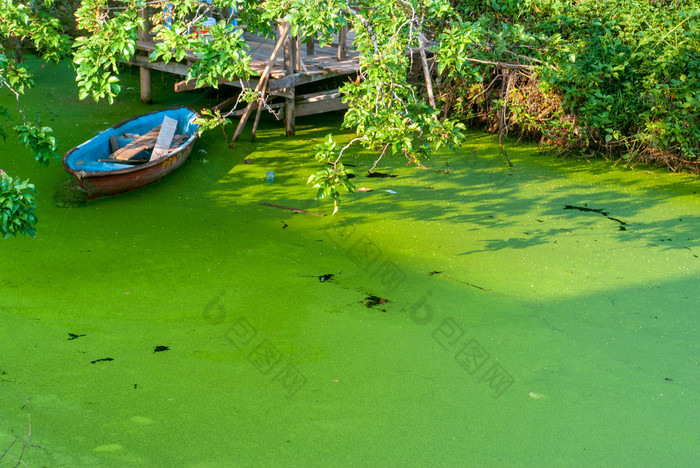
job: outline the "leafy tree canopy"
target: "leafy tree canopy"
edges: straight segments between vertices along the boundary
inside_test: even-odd
[[[219,78],[230,80],[251,77],[250,58],[240,25],[272,38],[279,23],[289,23],[293,34],[329,42],[341,26],[349,26],[356,34],[354,46],[360,53],[360,74],[340,88],[349,107],[343,126],[356,129],[357,137],[341,148],[330,135],[317,147],[316,158],[324,167],[310,178],[319,198],[333,199],[336,209],[341,189],[354,190],[341,157],[359,147],[376,152],[378,159],[397,154],[421,166],[437,148],[458,146],[463,137],[464,121],[485,123],[504,135],[510,132],[538,136],[567,150],[609,152],[631,160],[652,159],[663,161],[673,168],[684,165],[696,169],[700,146],[700,0],[579,0],[357,0],[213,0],[211,6],[202,1],[82,0],[75,16],[82,34],[73,41],[73,57],[81,98],[112,101],[120,91],[119,74],[121,62],[134,56],[139,28],[144,26],[138,11],[148,5],[153,15],[153,32],[159,41],[150,60],[182,60],[188,50],[206,58],[191,66],[188,77],[201,85],[217,86]],[[52,1],[0,0],[0,39],[19,37],[32,42],[47,60],[65,58],[70,43],[52,14]],[[55,157],[55,140],[49,128],[23,117],[23,124],[12,128],[42,164]],[[31,72],[5,55],[0,55],[0,81],[19,98],[31,85]],[[211,8],[236,21],[219,21],[210,31],[214,41],[201,41],[193,32],[204,21]],[[2,187],[16,200],[20,192],[30,197],[31,187],[14,181]],[[227,123],[227,115],[208,111],[204,129]],[[252,90],[243,91],[239,103],[265,98]],[[28,228],[8,229],[9,221],[2,221],[3,234],[32,233]],[[20,211],[14,207],[6,219],[14,219]]]

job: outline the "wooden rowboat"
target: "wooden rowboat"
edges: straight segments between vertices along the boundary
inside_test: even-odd
[[[191,152],[194,142],[198,136],[199,125],[194,122],[199,116],[195,111],[185,107],[153,112],[126,120],[113,126],[86,142],[68,151],[62,158],[63,168],[73,176],[79,189],[85,192],[86,199],[94,199],[135,190],[160,179],[183,164]]]

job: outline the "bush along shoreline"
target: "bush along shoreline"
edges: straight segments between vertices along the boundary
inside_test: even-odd
[[[700,173],[700,2],[696,0],[682,1],[624,0],[570,2],[561,0],[490,0],[458,2],[455,7],[458,17],[446,23],[435,39],[436,78],[443,102],[443,113],[457,115],[470,124],[505,134],[538,139],[543,143],[556,145],[565,153],[589,156],[600,154],[633,162],[640,161],[666,165],[673,170],[684,168]]]

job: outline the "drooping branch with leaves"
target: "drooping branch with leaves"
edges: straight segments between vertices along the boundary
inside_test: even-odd
[[[30,1],[0,0],[0,39],[3,43],[15,41],[31,43],[38,53],[46,60],[57,62],[68,55],[70,44],[68,38],[62,32],[62,27],[53,15],[53,0],[47,0],[40,2]],[[21,55],[9,57],[0,49],[0,89],[7,89],[16,97],[16,112],[0,105],[0,116],[7,120],[0,123],[0,137],[7,138],[6,123],[19,116],[21,123],[12,125],[11,129],[18,137],[20,142],[28,148],[40,164],[48,165],[49,161],[58,159],[56,139],[51,128],[42,124],[39,117],[32,119],[22,105],[22,95],[33,86],[31,70],[21,62]],[[22,183],[18,177],[11,177],[0,168],[0,234],[3,238],[19,234],[34,235],[36,220],[34,196],[36,188],[27,180]]]
[[[330,166],[309,177],[309,182],[318,188],[317,198],[333,198],[337,212],[340,187],[354,190],[341,160],[343,155],[355,146],[376,152],[379,156],[372,170],[383,157],[390,155],[401,155],[411,163],[421,166],[433,151],[443,146],[454,147],[463,139],[463,124],[439,112],[432,94],[432,80],[426,57],[430,43],[426,38],[436,36],[435,26],[439,26],[452,12],[449,2],[435,1],[399,1],[369,2],[364,5],[346,4],[344,12],[356,34],[354,45],[360,53],[360,72],[357,79],[342,86],[343,99],[349,106],[343,126],[356,129],[358,137],[342,148],[338,148],[330,136],[319,147],[315,158]],[[416,76],[425,78],[416,80]]]

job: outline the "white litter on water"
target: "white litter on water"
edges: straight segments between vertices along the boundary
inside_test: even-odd
[[[386,189],[388,190],[384,190],[388,193],[392,194],[396,194],[397,192],[392,190]]]
[[[205,153],[206,155],[207,151],[203,149],[199,149],[198,152]]]

